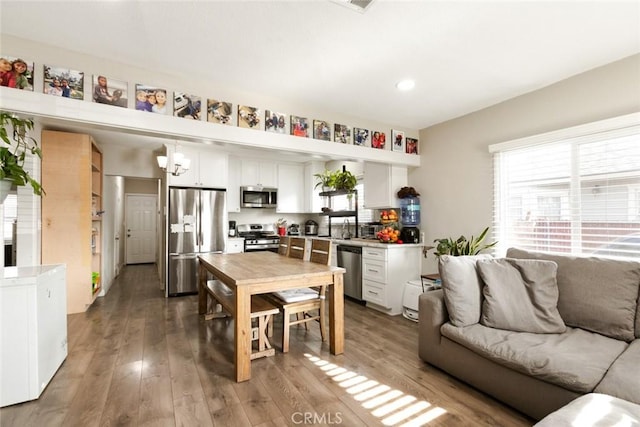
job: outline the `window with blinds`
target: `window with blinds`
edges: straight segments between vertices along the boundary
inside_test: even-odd
[[[494,154],[495,199],[494,222],[494,238],[499,241],[498,251],[504,253],[509,246],[544,252],[640,259],[640,121],[635,114],[630,120],[600,122],[591,126],[574,128],[555,133],[551,141],[536,139],[534,144],[527,144],[525,139],[516,144],[504,143],[489,148]]]
[[[9,194],[6,199],[3,205],[4,211],[4,216],[3,220],[4,224],[4,228],[3,229],[5,242],[10,241],[13,235],[13,224],[17,219],[17,194]]]

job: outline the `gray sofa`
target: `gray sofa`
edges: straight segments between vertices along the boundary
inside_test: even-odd
[[[441,257],[439,266],[444,288],[422,294],[419,300],[419,356],[425,361],[489,394],[535,419],[540,419],[582,395],[593,392],[611,395],[640,405],[640,263],[630,261],[551,255],[510,248],[504,260],[488,257]],[[516,302],[510,307],[503,304],[510,299]]]

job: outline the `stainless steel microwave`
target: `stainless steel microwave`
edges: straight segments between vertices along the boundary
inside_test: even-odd
[[[241,203],[241,207],[246,208],[275,208],[277,204],[277,188],[272,188],[253,186],[244,186],[240,187]]]

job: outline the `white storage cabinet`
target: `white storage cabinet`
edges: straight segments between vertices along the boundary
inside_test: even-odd
[[[64,264],[29,267],[6,267],[1,270],[2,274],[0,281],[0,368],[0,407],[6,406],[35,399],[39,397],[67,356],[66,268]]]
[[[199,150],[192,147],[181,147],[177,150],[191,161],[190,168],[183,174],[176,176],[168,174],[168,181],[171,186],[197,187],[208,188],[226,188],[228,183],[228,155],[225,153],[218,153],[211,150],[203,149]],[[168,168],[168,173],[173,164],[173,155],[176,151],[175,148],[168,148],[169,155]]]
[[[410,280],[420,279],[421,263],[420,257],[421,247],[396,245],[391,248],[363,247],[362,268],[363,282],[362,291],[363,299],[367,302],[367,306],[390,315],[397,315],[403,312],[403,293],[405,284]]]

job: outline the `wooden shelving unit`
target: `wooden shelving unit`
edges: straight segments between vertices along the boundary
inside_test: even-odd
[[[90,135],[51,131],[43,131],[41,144],[42,148],[42,183],[46,193],[42,198],[42,264],[52,264],[63,263],[67,265],[67,313],[84,312],[93,303],[101,288],[100,280],[102,269],[102,251],[103,171],[102,154]]]

